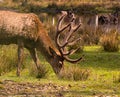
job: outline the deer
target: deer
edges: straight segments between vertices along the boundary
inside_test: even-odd
[[[37,54],[37,51],[41,53],[42,55],[51,66],[56,75],[59,75],[60,71],[64,68],[64,60],[73,63],[79,62],[83,57],[83,56],[78,57],[80,58],[75,59],[69,58],[69,55],[74,53],[80,48],[69,50],[67,52],[66,46],[68,45],[72,45],[79,41],[80,39],[79,37],[78,39],[71,41],[69,41],[71,36],[75,32],[80,28],[81,24],[82,23],[75,25],[75,18],[73,13],[71,13],[63,12],[60,18],[59,18],[56,30],[55,45],[52,40],[49,36],[47,31],[37,15],[33,13],[22,13],[11,11],[4,10],[0,10],[0,45],[6,45],[15,44],[19,47],[17,49],[18,54],[18,58],[16,74],[18,76],[20,76],[21,67],[23,59],[24,52],[24,48],[25,48],[29,51],[32,58],[38,70],[39,70],[39,64],[41,64]],[[68,31],[64,39],[62,40],[64,40],[61,44],[60,39],[60,34],[66,30],[67,28],[68,30]],[[62,25],[63,22],[66,17],[67,17],[71,18],[69,22],[63,26]]]

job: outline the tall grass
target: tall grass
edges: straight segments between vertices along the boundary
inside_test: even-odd
[[[113,52],[118,51],[119,51],[119,45],[118,32],[115,30],[113,30],[108,33],[103,34],[100,40],[100,42],[105,51]]]
[[[17,46],[12,45],[10,46],[0,46],[0,75],[4,74],[5,73],[10,71],[16,67],[17,61],[17,57],[15,56],[17,56],[16,52],[17,54],[16,50],[17,52],[16,47]]]
[[[67,67],[64,67],[64,70],[61,71],[59,77],[61,79],[71,80],[75,81],[86,80],[88,79],[91,73],[90,70],[86,69],[81,69],[80,67],[76,66],[71,66]]]
[[[17,52],[17,46],[15,45],[8,45],[10,46],[6,45],[1,45],[0,48],[0,76],[5,74],[6,73],[11,71],[17,68],[17,63],[18,59],[17,55],[18,57]],[[35,63],[30,65],[29,60],[30,62],[29,57],[28,59],[26,55],[30,56],[29,55],[26,49],[24,51],[24,57],[23,55],[24,59],[21,65],[21,67],[20,69],[28,68],[28,64],[29,66],[30,76],[33,76],[37,78],[41,78],[46,76],[47,72],[47,70],[45,66],[43,65],[39,65],[39,69],[38,71],[35,65]],[[32,60],[31,57],[30,59]]]
[[[29,71],[30,76],[38,78],[42,78],[46,77],[48,72],[47,68],[44,64],[40,64],[39,67],[40,68],[36,68],[35,64],[31,64],[31,68],[30,66]]]
[[[97,28],[96,30],[91,28],[90,26],[86,26],[86,27],[78,32],[81,34],[81,38],[83,39],[84,45],[95,45],[93,44],[98,45],[99,43],[99,41],[102,34],[106,32],[102,31],[102,29],[101,28]]]

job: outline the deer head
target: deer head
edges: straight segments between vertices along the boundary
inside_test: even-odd
[[[83,58],[81,57],[77,59],[73,59],[69,58],[69,55],[73,54],[81,48],[79,48],[68,50],[67,51],[67,46],[72,45],[73,45],[81,39],[80,37],[76,39],[71,41],[71,38],[74,33],[80,28],[81,24],[81,22],[78,22],[80,23],[76,25],[75,22],[76,19],[73,13],[65,12],[63,10],[62,15],[58,21],[56,34],[55,41],[57,47],[60,53],[59,57],[51,48],[50,51],[53,57],[52,63],[56,65],[53,65],[53,68],[56,74],[60,74],[59,73],[64,66],[63,61],[64,63],[64,59],[65,60],[71,63],[75,63],[81,60]],[[64,31],[66,35],[65,36],[61,41],[60,37],[63,32],[64,33]],[[64,26],[62,26],[65,19],[70,19],[66,21],[68,22],[67,23],[66,22]]]

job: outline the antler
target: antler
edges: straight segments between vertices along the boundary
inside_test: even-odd
[[[67,56],[70,55],[74,53],[80,49],[80,47],[74,50],[73,49],[68,51],[66,48],[66,46],[71,45],[73,45],[80,40],[82,39],[80,38],[78,38],[72,41],[70,40],[72,36],[73,32],[74,33],[80,28],[81,24],[80,21],[78,25],[75,25],[75,19],[76,19],[73,13],[68,13],[63,11],[62,13],[64,14],[60,17],[60,18],[58,22],[57,29],[56,38],[55,36],[55,41],[59,51],[60,51],[61,55],[63,58],[64,59],[69,62],[74,63],[79,61],[83,58],[81,57],[77,59],[72,59]],[[65,36],[65,38],[64,38],[62,43],[60,43],[60,34],[66,30],[67,28],[68,31]],[[62,23],[67,16],[69,19],[68,25],[67,23],[64,27],[62,27]]]

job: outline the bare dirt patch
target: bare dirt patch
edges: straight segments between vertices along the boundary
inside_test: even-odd
[[[25,82],[27,83],[23,82],[25,83],[20,82],[16,82],[11,80],[5,80],[1,82],[0,83],[0,97],[64,97],[63,94],[65,92],[67,92],[68,88],[67,86],[60,86],[52,83],[42,84],[37,83],[33,83]]]
[[[101,92],[96,90],[92,90],[92,89],[88,91],[84,88],[87,88],[87,85],[77,85],[76,83],[75,87],[76,86],[80,87],[78,88],[79,90],[72,91],[72,86],[74,89],[74,85],[69,85],[71,84],[63,85],[65,86],[61,85],[55,84],[51,82],[42,84],[40,83],[24,82],[17,82],[10,80],[3,80],[5,81],[0,81],[0,97],[119,97],[119,96],[113,93],[112,94],[110,93]]]

